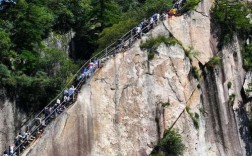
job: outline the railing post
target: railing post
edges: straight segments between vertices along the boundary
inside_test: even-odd
[[[115,57],[116,53],[115,54],[116,49],[117,48],[113,49],[113,57]]]
[[[132,39],[132,35],[133,33],[131,29],[129,42],[129,47],[133,46],[132,45],[133,37]]]
[[[18,152],[17,156],[20,156],[20,147],[18,148]]]
[[[106,54],[106,58],[108,55],[107,50],[107,46],[105,50]]]

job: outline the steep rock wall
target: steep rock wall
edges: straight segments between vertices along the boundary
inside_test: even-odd
[[[195,11],[179,17],[170,18],[141,40],[160,34],[167,36],[169,32],[182,43],[184,48],[192,47],[200,53],[193,58],[192,64],[201,70],[202,76],[198,86],[198,81],[194,79],[191,73],[191,63],[184,53],[183,48],[178,45],[166,47],[163,43],[158,48],[158,52],[153,60],[147,61],[147,52],[139,49],[140,40],[136,43],[132,49],[124,53],[117,54],[115,58],[110,59],[103,68],[98,70],[92,80],[82,88],[77,101],[71,108],[47,128],[41,139],[24,153],[23,155],[64,155],[148,155],[165,130],[171,127],[178,129],[186,146],[185,155],[214,156],[224,155],[228,156],[251,155],[251,140],[247,139],[246,127],[243,127],[244,113],[242,106],[242,98],[240,93],[244,79],[244,74],[238,39],[234,38],[234,43],[218,52],[216,40],[211,33],[211,24],[209,14],[212,2],[203,0]],[[214,54],[219,54],[222,58],[222,66],[213,70],[206,69],[205,65]],[[199,129],[195,128],[189,113],[185,110],[186,105],[191,114],[199,113]],[[230,103],[230,95],[235,95],[234,102]],[[228,82],[232,83],[231,89],[226,86]]]
[[[49,37],[44,41],[47,46],[50,47],[58,49],[64,52],[69,55],[69,52],[75,49],[71,49],[70,51],[70,46],[72,43],[72,38],[74,37],[75,33],[71,31],[69,31],[69,32],[63,35],[58,34],[54,32],[50,33]]]
[[[217,43],[212,30],[209,13],[208,11],[212,4],[210,1],[202,1],[196,11],[186,15],[176,18],[169,19],[165,25],[178,40],[186,47],[194,47],[192,48],[200,53],[193,58],[193,65],[196,66],[202,70],[201,88],[202,92],[202,98],[201,103],[199,106],[203,111],[202,124],[204,124],[205,133],[204,137],[206,142],[205,147],[209,151],[204,153],[207,155],[251,155],[251,141],[249,138],[247,131],[248,127],[244,127],[244,121],[247,117],[243,107],[241,92],[245,74],[245,72],[242,67],[242,62],[241,51],[238,39],[234,36],[234,42],[223,48],[220,52],[217,48]],[[222,59],[221,67],[217,67],[212,71],[210,71],[204,66],[214,54],[218,54]],[[231,88],[228,88],[228,83],[232,83]],[[233,102],[231,101],[234,96]],[[199,130],[199,136],[200,134],[200,129]]]
[[[199,92],[197,88],[197,81],[189,74],[191,65],[189,60],[185,55],[183,49],[178,45],[168,47],[162,44],[157,48],[158,53],[153,60],[147,62],[147,52],[139,49],[139,41],[134,48],[127,52],[119,54],[107,62],[104,67],[97,71],[95,75],[90,82],[83,87],[79,95],[77,102],[52,125],[50,125],[43,136],[34,147],[24,153],[24,155],[33,155],[38,152],[42,155],[141,155],[145,155],[149,154],[161,136],[164,130],[172,125],[185,109],[186,105],[192,105],[200,101]],[[160,32],[168,34],[168,32],[163,25],[159,25],[147,38]],[[188,125],[194,129],[193,124]]]
[[[13,141],[18,132],[15,131],[20,127],[21,127],[21,124],[26,121],[27,118],[26,113],[25,113],[18,108],[16,106],[16,102],[5,98],[3,98],[1,96],[0,101],[0,151],[3,151],[9,147],[9,145],[13,144]]]

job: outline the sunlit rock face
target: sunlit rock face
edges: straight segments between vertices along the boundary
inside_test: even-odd
[[[242,156],[251,154],[251,142],[247,136],[247,127],[242,126],[246,116],[243,107],[241,92],[245,75],[242,66],[242,61],[238,39],[234,36],[234,43],[224,47],[222,51],[217,50],[217,42],[211,33],[211,27],[209,11],[212,5],[212,1],[203,0],[195,11],[182,16],[169,18],[139,40],[134,45],[130,50],[118,54],[107,61],[104,66],[96,71],[94,77],[86,84],[82,88],[78,96],[77,102],[50,124],[41,138],[22,154],[31,156],[36,155],[50,156],[55,155],[59,156],[86,155],[94,156],[101,155],[121,155],[126,156],[130,155],[144,156],[150,154],[159,139],[163,137],[164,130],[172,127],[178,130],[186,147],[184,156]],[[153,59],[148,60],[148,51],[138,47],[141,43],[150,38],[154,38],[160,35],[173,36],[182,44],[168,45],[160,44]],[[210,70],[204,66],[215,53],[222,57],[221,66]],[[199,53],[190,61],[183,50],[190,47]],[[192,74],[193,66],[199,70],[200,79],[196,80]],[[198,128],[193,122],[192,118],[195,114],[199,116],[197,120]],[[230,97],[236,95],[231,102]],[[231,88],[226,84],[232,83]]]
[[[13,100],[7,99],[5,96],[3,99],[1,95],[0,97],[0,151],[4,151],[4,150],[8,149],[9,145],[13,144],[13,141],[15,137],[18,133],[17,131],[21,126],[27,119],[27,115],[23,110],[16,106],[16,102]],[[4,91],[2,90],[0,90],[0,94],[4,93]]]
[[[191,66],[189,59],[185,55],[183,49],[180,45],[167,46],[162,43],[157,49],[157,53],[152,61],[147,59],[147,51],[139,48],[140,41],[138,41],[130,51],[118,54],[107,62],[101,69],[97,70],[94,77],[87,84],[83,86],[79,94],[77,102],[65,113],[51,125],[47,129],[44,135],[30,151],[29,150],[24,154],[33,155],[38,152],[44,155],[146,155],[150,153],[157,142],[159,137],[161,137],[165,129],[171,126],[184,110],[187,104],[194,103],[199,103],[199,92],[197,88],[197,81],[189,74]],[[149,38],[159,32],[163,32],[170,35],[163,25],[159,25],[152,33],[146,35],[143,40]]]

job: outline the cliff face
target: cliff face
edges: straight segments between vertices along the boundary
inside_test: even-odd
[[[11,101],[8,99],[0,97],[0,150],[3,151],[10,145],[13,144],[14,137],[15,137],[17,133],[15,130],[20,127],[23,122],[25,122],[27,117],[26,114],[17,107],[16,108],[16,103],[15,101]]]
[[[32,114],[31,112],[26,112],[18,106],[18,103],[17,103],[15,98],[13,96],[11,101],[6,95],[5,90],[4,88],[0,88],[0,150],[1,152],[5,150],[9,145],[13,144],[14,139],[15,137],[19,132],[20,128],[24,122],[25,123],[28,119],[28,116]],[[64,35],[59,35],[55,33],[51,33],[47,40],[44,41],[45,44],[50,47],[56,48],[60,50],[61,50],[67,54],[69,54],[70,48],[69,44],[72,38],[74,32],[70,32]]]
[[[244,123],[247,118],[243,107],[244,103],[241,94],[245,73],[242,68],[242,61],[237,37],[234,42],[219,52],[216,47],[217,44],[212,34],[209,13],[212,3],[211,1],[202,1],[196,11],[179,17],[174,17],[161,24],[135,44],[133,48],[124,53],[120,53],[106,62],[102,68],[97,70],[93,78],[83,86],[75,104],[47,127],[45,132],[41,138],[22,155],[39,155],[47,156],[56,155],[138,155],[148,155],[157,143],[158,139],[162,137],[164,130],[172,127],[178,129],[186,146],[185,155],[197,155],[201,156],[208,155],[224,155],[228,156],[251,155],[252,148],[251,141]],[[147,52],[140,49],[139,44],[146,39],[160,35],[170,36],[171,34],[182,43],[183,47],[177,44],[170,46],[161,43],[153,60],[148,60]],[[217,52],[222,58],[222,66],[212,69],[205,68],[205,63]],[[183,49],[190,47],[200,53],[192,58],[192,64]],[[199,81],[194,78],[192,72],[192,66],[197,67],[202,75]],[[199,127],[195,126],[192,119],[192,114],[198,114],[199,118],[197,120]],[[229,89],[228,85],[229,81],[232,85]]]

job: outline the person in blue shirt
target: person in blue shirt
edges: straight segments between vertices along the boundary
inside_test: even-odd
[[[69,98],[70,96],[70,100],[72,95],[72,100],[74,100],[74,94],[76,90],[76,89],[72,84],[71,88],[69,88],[68,93]]]

